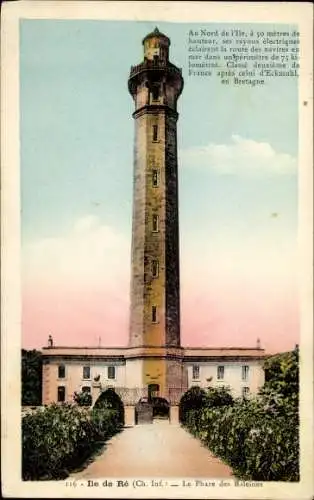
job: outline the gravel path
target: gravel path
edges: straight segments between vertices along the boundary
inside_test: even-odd
[[[116,435],[107,442],[101,454],[82,471],[71,474],[71,477],[84,479],[104,477],[110,478],[115,477],[162,477],[221,478],[232,477],[232,470],[220,460],[214,456],[196,439],[178,425],[172,424],[167,421],[157,421],[152,424],[140,425],[125,428],[122,432]]]

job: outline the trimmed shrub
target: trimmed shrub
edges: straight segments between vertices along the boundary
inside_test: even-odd
[[[244,479],[248,479],[268,481],[299,481],[299,441],[298,372],[298,350],[289,353],[285,353],[270,358],[265,362],[266,382],[258,396],[248,400],[240,399],[232,401],[222,392],[218,398],[217,390],[209,389],[205,396],[199,397],[199,405],[184,405],[184,417],[181,421],[193,435],[197,436],[211,449],[213,453],[220,457],[232,467],[236,475]],[[181,400],[189,401],[188,392]]]
[[[234,401],[229,388],[224,386],[216,388],[210,387],[205,390],[197,386],[191,388],[182,396],[179,407],[179,417],[182,424],[187,426],[192,434],[195,435],[200,432],[201,416],[204,408],[214,408],[232,405]]]
[[[262,399],[247,401],[238,401],[232,406],[213,409],[204,408],[201,414],[196,435],[217,455],[226,461],[234,470],[238,476],[247,479],[270,481],[299,481],[298,460],[299,447],[298,432],[298,417],[296,412],[289,411],[285,414],[275,415],[270,407],[266,406]],[[195,425],[191,431],[195,435]]]
[[[92,405],[92,395],[88,392],[82,391],[80,392],[74,392],[73,399],[73,401],[79,405],[79,406],[83,406],[88,407]]]
[[[99,439],[105,440],[111,437],[116,433],[123,427],[123,423],[121,422],[121,418],[118,411],[114,409],[106,408],[101,409],[93,408],[91,412],[91,420],[94,426],[97,430],[98,435]]]
[[[205,404],[205,399],[206,395],[205,391],[198,386],[194,386],[184,393],[180,401],[179,408],[179,419],[182,424],[187,424],[186,420],[191,418],[189,415],[192,410],[195,412],[201,409]],[[190,426],[193,426],[192,421]],[[192,419],[192,413],[191,416]]]
[[[219,387],[210,387],[206,390],[204,403],[207,408],[214,408],[231,405],[235,402],[230,392],[230,388],[225,386]]]
[[[109,388],[102,393],[97,400],[93,408],[96,410],[106,410],[110,409],[116,411],[118,416],[118,420],[121,425],[124,425],[124,406],[120,396],[116,393],[114,389]]]
[[[74,405],[67,404],[59,405],[53,404],[43,409],[23,417],[22,422],[22,474],[23,480],[38,480],[63,479],[68,476],[69,471],[82,463],[90,454],[94,448],[95,444],[111,436],[121,428],[117,413],[113,410],[106,413],[102,412],[98,413],[92,412]]]

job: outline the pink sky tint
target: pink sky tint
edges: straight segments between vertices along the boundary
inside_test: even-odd
[[[105,225],[95,217],[86,216],[76,221],[69,233],[62,236],[31,241],[23,250],[22,314],[23,348],[40,348],[46,344],[50,333],[56,345],[98,345],[100,336],[103,346],[122,346],[128,343],[129,300],[130,284],[130,243],[127,237],[117,230]],[[269,352],[289,350],[299,343],[298,310],[298,295],[296,289],[296,269],[295,250],[280,236],[275,241],[263,239],[230,240],[227,236],[215,245],[212,241],[207,249],[206,242],[202,243],[203,255],[196,259],[194,255],[200,255],[198,249],[188,244],[184,245],[181,257],[181,345],[200,346],[241,346],[254,347],[259,336],[262,346]],[[229,256],[232,247],[232,260]]]
[[[257,338],[260,338],[262,346],[268,352],[275,352],[285,350],[291,350],[298,342],[298,311],[296,298],[292,295],[278,298],[276,302],[270,302],[257,291],[251,290],[252,296],[250,300],[243,296],[241,301],[240,289],[237,297],[227,296],[198,297],[197,300],[187,297],[183,299],[182,316],[182,341],[184,345],[217,346],[233,346],[238,347],[242,346],[255,347]]]
[[[128,332],[128,301],[117,297],[110,297],[106,294],[89,292],[85,293],[81,291],[74,292],[70,295],[59,290],[43,290],[32,293],[25,291],[22,310],[23,347],[28,348],[41,347],[47,344],[48,335],[52,334],[56,345],[88,346],[97,345],[100,337],[103,346],[117,346],[126,344]]]
[[[199,346],[242,346],[255,347],[258,336],[267,352],[273,352],[292,349],[298,341],[296,334],[298,330],[298,319],[297,302],[292,294],[270,301],[256,290],[256,294],[251,289],[251,301],[244,295],[216,295],[212,289],[207,296],[202,296],[197,292],[182,296],[181,331],[182,345]],[[23,317],[22,326],[24,334],[23,346],[27,348],[41,347],[47,343],[48,333],[52,334],[56,345],[98,345],[99,336],[103,346],[114,346],[126,345],[128,341],[128,333],[129,303],[127,294],[120,297],[109,296],[107,292],[77,291],[70,294],[60,291],[47,289],[35,292],[25,290],[23,301]]]

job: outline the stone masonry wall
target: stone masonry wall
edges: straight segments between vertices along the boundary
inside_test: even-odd
[[[178,188],[176,123],[177,117],[173,115],[168,115],[166,119],[166,128],[165,133],[166,137],[165,160],[166,194],[166,238],[165,243],[166,265],[166,344],[170,346],[180,346],[180,304],[179,249],[179,225],[178,202]]]
[[[133,208],[132,231],[131,264],[131,289],[130,294],[131,298],[130,313],[130,323],[129,342],[131,346],[136,346],[143,345],[143,331],[144,285],[144,259],[145,237],[146,184],[146,169],[147,153],[145,136],[146,138],[147,121],[144,114],[135,121],[134,163],[133,184]]]
[[[145,345],[165,345],[165,242],[165,180],[164,176],[165,140],[165,116],[158,109],[154,112],[146,113],[148,126],[147,129],[147,149],[149,162],[147,162],[146,171],[147,184],[146,185],[146,209],[145,248],[145,278],[144,301],[144,333]],[[152,264],[153,260],[157,260],[159,264],[158,276],[153,278],[152,271]],[[159,173],[159,182],[157,187],[153,187],[152,171],[156,169]],[[153,216],[158,215],[158,232],[153,232]],[[152,307],[157,306],[157,319],[156,323],[152,323]],[[156,141],[153,141],[153,125],[158,126],[158,136]]]
[[[157,107],[152,109],[147,108],[144,113],[135,119],[134,184],[132,250],[131,318],[130,325],[130,345],[135,346],[142,345],[161,346],[159,345],[180,346],[180,309],[179,280],[179,250],[177,156],[176,131],[176,114]],[[158,260],[158,277],[152,275],[152,260]],[[158,171],[158,186],[153,186],[153,169]],[[153,231],[153,215],[158,215],[158,231]],[[157,307],[157,322],[152,322],[152,306]],[[158,125],[158,139],[153,141],[153,125]]]

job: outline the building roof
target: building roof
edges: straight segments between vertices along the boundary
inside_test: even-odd
[[[184,350],[184,360],[192,359],[217,358],[236,358],[234,357],[253,359],[266,357],[265,350],[260,348],[254,347],[217,347],[213,348],[201,347],[186,347]]]
[[[43,357],[66,357],[111,358],[127,359],[134,358],[157,357],[177,357],[189,362],[189,359],[202,361],[207,359],[224,358],[234,359],[235,358],[245,358],[249,359],[264,358],[266,355],[264,349],[259,348],[241,347],[217,347],[213,348],[205,347],[183,347],[173,348],[165,346],[149,346],[127,347],[92,347],[54,346],[52,347],[44,347],[42,351]]]
[[[43,347],[41,351],[43,356],[51,357],[60,356],[66,356],[93,357],[124,357],[125,351],[125,347],[111,347],[105,348],[101,347],[71,346],[54,346],[52,347]]]

